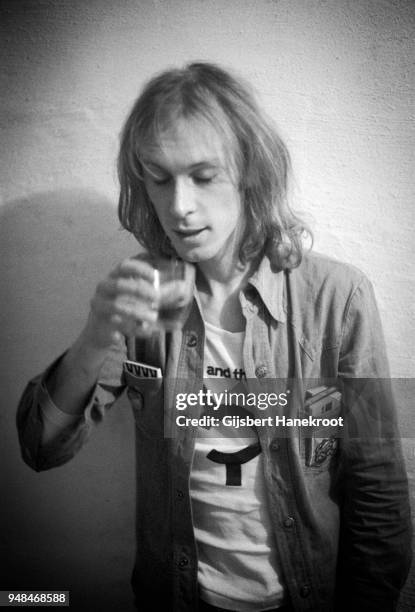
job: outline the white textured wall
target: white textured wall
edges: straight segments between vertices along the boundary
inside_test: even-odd
[[[131,563],[133,522],[132,420],[123,404],[72,464],[43,475],[31,474],[18,458],[13,419],[16,403],[26,379],[40,370],[71,341],[83,322],[96,281],[119,259],[135,250],[134,242],[119,230],[115,212],[117,188],[114,162],[120,125],[144,80],[160,69],[196,59],[208,59],[234,68],[254,84],[292,151],[299,205],[307,214],[316,235],[315,248],[361,267],[374,282],[384,325],[394,377],[414,376],[414,276],[413,253],[414,150],[413,73],[415,3],[411,0],[169,0],[115,2],[108,0],[5,0],[1,1],[3,65],[1,80],[1,201],[0,205],[1,341],[2,426],[10,505],[5,519],[13,538],[15,562],[32,572],[38,554],[59,556],[53,575],[58,582],[70,557],[74,590],[93,583],[100,570],[114,599],[126,598],[126,577]],[[408,466],[413,473],[413,446],[407,449]],[[411,400],[403,418],[410,419]]]

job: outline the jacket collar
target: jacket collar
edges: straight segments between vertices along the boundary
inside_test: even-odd
[[[285,323],[287,318],[285,306],[284,277],[284,271],[273,271],[268,256],[264,256],[259,266],[249,280],[249,283],[256,289],[264,304],[273,318],[280,322]]]

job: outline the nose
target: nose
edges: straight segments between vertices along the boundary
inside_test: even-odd
[[[194,192],[190,183],[184,178],[177,177],[174,183],[174,189],[171,198],[171,204],[170,209],[173,216],[180,219],[185,217],[193,212],[195,207],[195,201]]]

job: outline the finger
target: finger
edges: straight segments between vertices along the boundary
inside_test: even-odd
[[[115,299],[103,299],[101,296],[97,295],[91,300],[91,309],[99,316],[105,317],[107,318],[116,315],[121,318],[131,319],[136,323],[139,321],[146,321],[153,323],[157,317],[157,311],[146,302],[124,296],[119,296]]]
[[[132,318],[123,316],[117,314],[113,314],[108,317],[108,323],[111,327],[119,332],[125,336],[133,335],[134,331],[137,326],[136,320]]]
[[[136,324],[135,326],[130,333],[132,335],[136,335],[134,336],[142,338],[146,338],[150,337],[156,328],[155,324],[152,324],[148,322],[144,321],[141,322]]]
[[[192,296],[192,292],[191,289],[186,281],[176,281],[167,282],[163,283],[160,288],[160,298],[159,303],[164,307],[178,307],[183,306],[189,302]]]
[[[111,314],[107,319],[107,324],[113,329],[125,336],[132,336],[130,335],[139,336],[144,338],[150,336],[156,328],[156,325],[154,321],[139,321],[134,317],[130,317],[118,314]]]
[[[121,317],[118,315],[112,315],[112,325],[125,336],[130,336],[132,335],[143,338],[147,338],[151,336],[153,332],[157,329],[156,323],[153,321],[137,321],[136,319],[130,318]]]
[[[109,276],[113,278],[124,277],[140,277],[146,279],[149,283],[153,283],[154,279],[154,267],[149,262],[142,259],[137,259],[129,258],[122,261]]]
[[[120,277],[118,278],[109,278],[99,283],[97,290],[98,294],[102,295],[104,298],[109,299],[123,296],[140,299],[149,303],[154,303],[157,299],[157,291],[147,280],[140,278],[126,278]]]

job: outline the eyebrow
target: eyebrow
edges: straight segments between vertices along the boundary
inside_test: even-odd
[[[216,158],[212,158],[214,159],[205,160],[189,165],[185,170],[194,170],[210,168],[213,169],[217,168],[222,167],[220,160]],[[145,166],[152,166],[164,172],[168,173],[168,170],[166,169],[160,164],[153,160],[144,158],[139,161]]]

